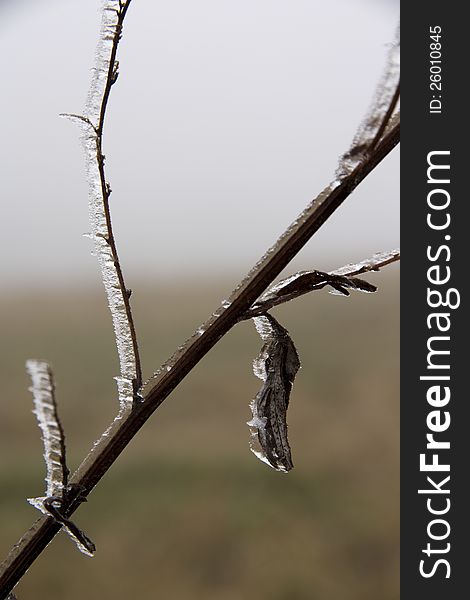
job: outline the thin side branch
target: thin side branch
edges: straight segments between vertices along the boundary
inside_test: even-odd
[[[55,395],[55,388],[52,371],[47,362],[36,360],[28,360],[26,364],[27,371],[31,378],[32,384],[30,390],[33,394],[34,410],[42,434],[44,449],[44,457],[46,465],[46,496],[57,496],[62,497],[66,486],[69,472],[66,463],[65,434],[58,413]]]
[[[99,81],[107,67],[107,73],[99,111],[99,117],[96,129],[96,158],[98,165],[103,206],[106,221],[107,237],[106,241],[111,251],[112,259],[118,280],[120,296],[124,307],[127,323],[127,329],[123,323],[119,314],[113,314],[113,320],[115,324],[116,339],[119,350],[120,343],[127,347],[119,351],[121,360],[121,377],[128,379],[130,374],[133,381],[133,400],[142,384],[142,371],[136,332],[130,302],[130,290],[126,287],[119,259],[113,231],[109,203],[111,189],[106,179],[105,170],[105,158],[102,150],[103,132],[107,108],[112,87],[117,79],[119,66],[116,60],[117,52],[122,33],[122,28],[131,0],[126,1],[108,2],[110,12],[116,11],[116,23],[108,23],[106,17],[106,8],[104,12],[102,42],[106,33],[105,29],[111,26],[111,51],[109,57],[99,47],[98,52],[95,79],[91,85],[87,109],[90,113],[90,118],[93,118],[94,95],[99,97]],[[123,359],[121,355],[130,353],[133,355],[134,369],[133,373],[126,372],[127,357]],[[112,314],[115,302],[114,291],[107,290],[109,303]],[[118,4],[117,8],[111,5]],[[125,340],[118,339],[124,336]],[[99,52],[103,52],[101,58]]]
[[[371,105],[357,131],[350,148],[341,158],[337,171],[337,175],[340,179],[353,170],[371,154],[399,117],[397,111],[400,95],[400,50],[399,27],[396,32],[395,40],[391,45],[384,71],[376,89]]]
[[[375,147],[382,137],[388,126],[397,107],[400,97],[400,82],[398,82],[393,95],[390,101],[390,103],[384,115],[382,122],[379,127],[375,136],[370,145],[369,151]]]
[[[92,230],[90,236],[93,240],[111,313],[120,363],[120,374],[117,379],[121,411],[120,416],[130,411],[142,384],[142,372],[137,337],[130,302],[131,292],[126,286],[119,258],[112,226],[110,207],[111,188],[106,178],[105,167],[105,157],[103,153],[103,131],[111,89],[118,77],[118,63],[116,59],[123,23],[131,1],[105,0],[101,29],[95,64],[84,116],[69,114],[64,115],[77,123],[80,129],[82,142],[84,147],[89,191],[89,211]]]

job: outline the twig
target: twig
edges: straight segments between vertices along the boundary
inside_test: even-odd
[[[396,110],[398,105],[400,93],[399,64],[400,55],[399,53],[400,47],[399,28],[397,28],[395,39],[390,48],[382,77],[378,84],[371,104],[354,137],[351,147],[341,158],[337,170],[337,177],[341,178],[348,174],[359,164],[371,154],[399,117]]]
[[[374,148],[380,140],[391,120],[398,103],[400,96],[400,82],[398,82],[393,95],[391,99],[388,107],[381,124],[379,127],[375,136],[371,143],[369,150],[370,151]]]
[[[142,373],[136,332],[130,302],[130,291],[126,287],[113,232],[110,208],[111,187],[107,181],[105,171],[105,157],[103,153],[103,131],[111,89],[117,78],[118,72],[118,64],[116,58],[124,20],[131,1],[123,2],[115,0],[107,0],[103,8],[103,16],[94,72],[91,83],[84,116],[69,114],[62,115],[75,121],[80,126],[82,141],[85,152],[90,203],[90,218],[92,229],[90,236],[94,242],[113,322],[120,364],[120,375],[117,379],[120,404],[120,418],[131,409],[142,383]]]
[[[129,345],[127,339],[130,335],[131,341],[132,355],[131,359],[134,363],[133,384],[133,399],[142,384],[142,373],[137,338],[130,303],[130,292],[126,287],[119,259],[112,227],[109,200],[111,191],[106,179],[104,163],[105,159],[102,150],[103,131],[108,103],[112,85],[116,82],[118,71],[118,66],[116,59],[118,47],[122,32],[122,26],[130,4],[131,0],[117,2],[120,8],[116,10],[117,20],[113,28],[111,46],[111,52],[109,58],[103,57],[103,64],[100,69],[99,56],[95,76],[95,82],[92,81],[88,104],[88,110],[92,119],[93,115],[93,95],[100,96],[99,86],[93,91],[93,86],[98,80],[108,61],[106,79],[99,111],[99,117],[96,129],[96,159],[98,164],[103,205],[106,220],[107,236],[107,243],[111,250],[113,261],[119,284],[119,288],[126,315],[128,332],[126,326],[120,323],[119,314],[113,313],[118,349],[120,344],[119,335],[125,336],[123,342],[127,347],[120,350],[120,355],[129,352]],[[111,311],[113,312],[113,292],[107,289]],[[121,357],[121,376],[128,379],[129,374],[122,371],[122,364],[127,361]],[[108,26],[105,21],[106,15],[104,10],[104,27]]]
[[[44,449],[44,458],[46,465],[46,496],[56,496],[63,497],[64,492],[67,482],[69,471],[66,464],[66,452],[64,431],[58,414],[55,393],[55,386],[52,371],[47,362],[36,360],[27,360],[26,367],[32,381],[31,391],[33,395],[35,415],[42,433]]]

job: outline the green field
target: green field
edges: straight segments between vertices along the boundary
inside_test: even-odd
[[[368,279],[381,286],[377,295],[356,294],[346,300],[320,291],[274,311],[295,341],[303,364],[295,384],[287,419],[295,469],[287,475],[275,472],[257,460],[249,450],[249,402],[260,386],[250,367],[261,345],[252,323],[241,323],[219,343],[157,411],[75,516],[75,521],[97,544],[96,558],[80,555],[65,534],[59,534],[17,587],[19,600],[131,599],[220,600],[393,600],[398,598],[399,488],[398,271],[395,266]],[[23,363],[28,358],[45,358],[54,365],[60,409],[68,438],[69,463],[73,470],[117,411],[113,376],[119,374],[110,322],[101,291],[71,290],[5,297],[1,300],[2,325],[0,427],[0,552],[3,556],[37,516],[24,498],[44,494],[42,449]],[[136,284],[133,303],[147,376],[197,327],[230,291],[230,283],[199,285],[171,285],[164,290]]]

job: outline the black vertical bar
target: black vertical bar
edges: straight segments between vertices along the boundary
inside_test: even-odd
[[[470,333],[466,312],[468,293],[467,260],[469,256],[470,233],[467,229],[470,194],[465,184],[470,156],[469,104],[465,90],[469,76],[468,57],[469,24],[467,3],[427,1],[402,3],[402,105],[401,244],[402,248],[401,311],[402,316],[401,465],[401,600],[470,598],[466,581],[470,568],[466,539],[470,524],[467,514],[470,510],[469,485],[470,440],[469,395],[466,386],[466,363],[469,359],[468,337]]]

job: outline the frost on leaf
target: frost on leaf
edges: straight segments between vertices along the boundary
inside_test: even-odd
[[[263,381],[263,386],[251,403],[252,419],[247,423],[251,430],[251,450],[259,459],[278,471],[287,472],[293,468],[290,446],[288,441],[286,415],[293,382],[297,372],[300,367],[300,363],[296,349],[287,331],[270,315],[265,315],[254,318],[256,328],[264,342],[260,353],[253,363],[254,374]]]
[[[397,112],[399,100],[400,54],[399,28],[395,39],[390,47],[388,58],[382,77],[376,89],[375,95],[368,112],[360,125],[349,150],[341,157],[336,174],[336,181],[340,181],[349,174],[366,158],[368,154],[379,142],[387,131],[389,125]]]
[[[45,362],[37,360],[28,360],[26,364],[27,371],[31,378],[32,382],[30,389],[33,395],[34,407],[33,411],[37,418],[38,423],[41,430],[44,448],[44,457],[46,465],[46,496],[55,496],[62,497],[66,484],[67,486],[68,470],[66,464],[64,432],[58,416],[52,372],[49,365]]]

